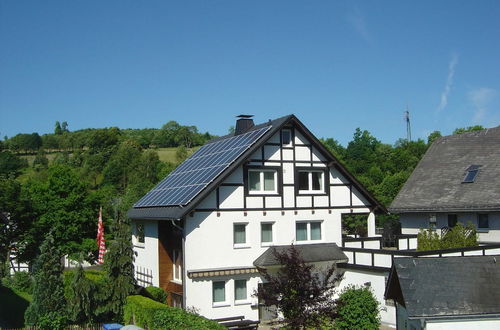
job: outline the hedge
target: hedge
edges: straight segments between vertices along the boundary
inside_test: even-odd
[[[165,304],[166,302],[167,297],[167,293],[161,288],[153,286],[149,286],[145,288],[145,289],[147,293],[148,297],[158,302]]]
[[[168,306],[142,296],[137,295],[127,296],[127,302],[124,308],[124,324],[133,324],[146,329],[195,329],[222,330],[226,328],[215,322],[194,314],[189,313],[181,309]]]

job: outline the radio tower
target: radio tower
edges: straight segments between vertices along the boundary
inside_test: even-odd
[[[404,118],[406,122],[407,130],[407,141],[411,141],[411,130],[410,119],[410,115],[408,110],[408,106],[407,105],[407,109],[404,113]]]

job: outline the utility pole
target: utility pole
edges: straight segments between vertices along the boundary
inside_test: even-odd
[[[404,118],[406,122],[407,134],[407,141],[411,141],[411,131],[410,118],[410,114],[408,110],[409,110],[407,105],[406,111],[404,113]]]

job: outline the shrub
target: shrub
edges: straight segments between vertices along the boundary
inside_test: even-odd
[[[465,226],[461,223],[457,223],[453,228],[442,237],[439,237],[435,230],[431,229],[425,230],[421,229],[417,237],[417,250],[422,251],[444,249],[460,248],[465,247],[478,246],[477,232],[473,224],[469,223]]]
[[[21,271],[22,272],[17,272],[13,275],[9,277],[5,277],[3,280],[3,283],[5,286],[15,290],[31,294],[33,293],[33,280],[31,274],[27,272]]]
[[[145,289],[148,295],[148,297],[154,300],[163,304],[166,304],[167,294],[163,289],[158,287],[153,286],[149,286]]]
[[[379,329],[380,323],[379,308],[379,303],[374,296],[372,290],[367,287],[357,287],[350,285],[343,290],[340,295],[338,301],[338,317],[335,322],[335,329]]]
[[[153,327],[153,318],[156,311],[169,308],[168,306],[160,303],[149,298],[137,295],[133,295],[126,298],[126,303],[124,307],[124,323],[129,324],[131,323],[143,328],[151,329],[155,327]]]
[[[166,309],[157,310],[154,314],[153,325],[153,329],[166,329],[175,330],[194,329],[221,330],[226,329],[225,327],[214,321],[209,320],[201,316],[187,312],[179,308],[169,307]]]
[[[44,315],[40,317],[37,324],[39,329],[42,330],[62,330],[67,329],[68,321],[66,317],[65,316],[55,312],[51,312],[49,313]]]

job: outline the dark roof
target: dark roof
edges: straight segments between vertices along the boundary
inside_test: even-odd
[[[405,306],[410,318],[456,316],[482,314],[500,314],[500,256],[471,256],[469,257],[429,257],[417,258],[407,257],[395,258],[386,289],[386,299],[394,299]]]
[[[304,261],[309,263],[314,262],[328,261],[347,262],[348,258],[340,248],[334,243],[322,243],[320,244],[306,244],[294,245],[295,249],[297,250]],[[259,267],[277,266],[280,264],[275,257],[275,251],[282,253],[290,249],[292,245],[288,245],[284,246],[274,246],[269,248],[253,262],[254,266]]]
[[[307,138],[312,141],[314,145],[330,162],[329,166],[333,166],[356,187],[378,212],[386,213],[387,211],[383,205],[379,202],[353,177],[323,145],[294,115],[289,115],[254,126],[244,133],[256,130],[269,126],[271,127],[267,132],[258,139],[225,170],[209,184],[195,197],[186,206],[150,207],[134,207],[127,212],[128,218],[137,219],[176,220],[180,219],[187,214],[225,179],[238,167],[256,151],[272,136],[281,129],[284,125],[293,125]],[[234,132],[225,136],[217,138],[207,143],[211,143],[230,138],[234,136]]]
[[[500,125],[499,127],[444,137],[438,139],[432,144],[390,206],[389,211],[395,213],[418,212],[446,212],[469,211],[500,211]],[[479,171],[473,183],[462,183],[471,165],[480,166]]]

